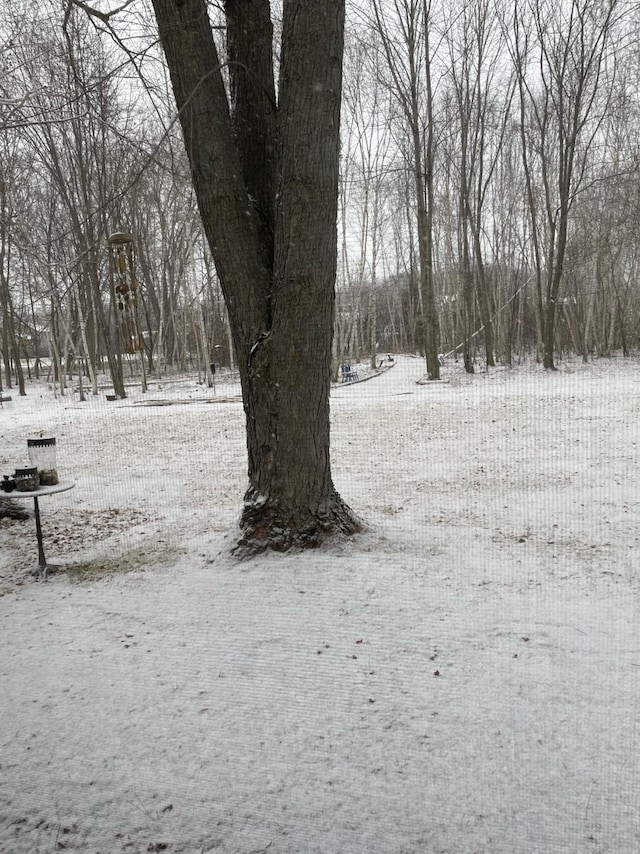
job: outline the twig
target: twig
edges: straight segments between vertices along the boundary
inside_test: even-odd
[[[139,805],[134,802],[130,804],[140,811],[148,818],[152,820],[159,820],[160,817],[157,811],[155,816],[145,807],[140,797],[136,793],[135,797],[138,801]]]

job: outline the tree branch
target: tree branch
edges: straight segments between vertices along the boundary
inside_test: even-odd
[[[71,10],[71,6],[77,7],[92,17],[97,18],[105,24],[109,22],[110,18],[118,14],[130,6],[133,0],[127,0],[118,7],[108,12],[103,12],[90,5],[82,0],[67,0],[67,8],[65,14],[65,25],[69,16]]]

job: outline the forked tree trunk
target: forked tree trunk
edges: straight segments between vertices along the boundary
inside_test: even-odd
[[[337,239],[336,231],[339,127],[344,9],[344,0],[285,0],[277,106],[273,79],[272,36],[269,0],[226,0],[232,106],[230,113],[205,0],[153,0],[160,35],[169,67],[202,220],[219,275],[229,315],[240,375],[246,416],[249,484],[245,497],[239,547],[244,552],[318,545],[330,532],[354,533],[361,525],[333,488],[329,457],[329,397]]]

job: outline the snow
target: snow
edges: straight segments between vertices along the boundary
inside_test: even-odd
[[[125,401],[107,402],[103,394],[82,404],[72,392],[57,397],[42,383],[0,409],[0,475],[26,461],[26,436],[42,428],[56,436],[59,476],[76,481],[76,489],[40,500],[46,555],[66,565],[45,584],[27,574],[37,559],[34,522],[0,522],[0,851],[15,854],[69,850],[105,854],[119,852],[383,854],[636,854],[640,849],[640,652],[637,514],[640,502],[637,403],[640,381],[639,360],[568,361],[553,375],[532,366],[467,375],[449,361],[442,372],[447,382],[416,385],[425,372],[423,361],[400,356],[394,368],[366,383],[337,386],[332,393],[334,477],[342,495],[369,525],[365,534],[304,554],[268,555],[240,564],[229,556],[245,483],[243,412],[236,385],[217,380],[215,392],[191,380],[132,390]]]

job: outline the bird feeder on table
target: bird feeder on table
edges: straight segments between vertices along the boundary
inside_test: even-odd
[[[146,392],[146,380],[143,353],[144,342],[140,325],[138,292],[139,286],[135,273],[135,260],[132,235],[119,229],[109,236],[108,240],[114,274],[116,300],[120,318],[121,329],[126,351],[132,355],[140,351],[140,360],[142,375],[142,390]]]
[[[40,486],[50,486],[58,484],[58,478],[56,462],[56,437],[40,435],[33,437],[27,439],[28,454],[30,459],[31,465],[36,468],[38,475]]]

